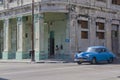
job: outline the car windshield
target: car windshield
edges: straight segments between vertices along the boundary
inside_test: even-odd
[[[88,52],[99,52],[100,50],[100,48],[89,48],[85,51]]]

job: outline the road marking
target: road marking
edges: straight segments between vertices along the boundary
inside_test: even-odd
[[[0,76],[12,75],[16,75],[19,74],[17,75],[21,74],[32,73],[40,72],[41,73],[45,72],[43,73],[48,72],[57,71],[57,72],[61,71],[65,69],[68,71],[72,71],[73,70],[77,71],[78,70],[79,71],[81,69],[84,71],[97,72],[93,74],[98,75],[100,75],[104,72],[111,73],[115,74],[113,73],[118,74],[118,72],[120,72],[119,70],[116,70],[112,71],[109,69],[113,67],[111,66],[110,65],[108,70],[104,70],[103,69],[104,69],[105,66],[95,65],[88,66],[84,65],[78,66],[80,65],[76,66],[78,65],[71,66],[67,65],[69,66],[54,66],[50,68],[47,68],[47,67],[43,69],[37,67],[37,69],[35,69],[29,70],[31,69],[27,70],[23,70],[14,72],[5,72],[0,74]],[[98,73],[98,71],[102,71],[102,69],[103,71],[103,72]]]

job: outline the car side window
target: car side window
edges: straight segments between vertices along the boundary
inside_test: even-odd
[[[99,53],[103,52],[102,49],[103,48],[100,48],[96,49],[96,52],[100,52]]]
[[[101,52],[104,52],[104,50],[105,49],[101,48]]]
[[[99,48],[97,51],[97,52],[102,53],[102,52],[106,52],[108,51],[104,48]]]
[[[103,47],[103,52],[107,52],[108,51],[104,48]]]

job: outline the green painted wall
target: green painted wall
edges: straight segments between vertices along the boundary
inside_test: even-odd
[[[15,59],[17,48],[17,22],[15,18],[14,19],[10,19],[9,21],[10,33],[10,39],[9,39],[11,44],[10,45],[10,52],[9,50],[10,54],[9,52],[8,55],[10,58],[11,59]]]
[[[3,46],[3,37],[4,39],[3,34],[3,21],[0,21],[0,60],[2,58]]]
[[[31,40],[32,42],[31,37],[31,28],[32,24],[31,21],[31,16],[24,16],[23,19],[23,25],[24,31],[23,32],[23,36],[24,42],[23,40],[24,45],[23,43],[24,46],[23,51],[24,51],[23,55],[23,59],[27,59],[30,58],[29,52],[31,51],[31,47],[32,45]]]
[[[54,31],[54,39],[55,39],[54,43],[55,58],[62,58],[64,57],[60,55],[63,55],[65,53],[66,47],[65,41],[66,35],[66,25],[67,27],[66,15],[62,13],[46,13],[45,16],[45,53],[49,53],[48,48],[50,47],[48,47],[50,44],[48,40],[50,36],[50,31]],[[59,51],[56,51],[55,49],[57,48],[55,46],[58,45],[59,49]],[[61,45],[63,48],[64,49],[61,49]]]

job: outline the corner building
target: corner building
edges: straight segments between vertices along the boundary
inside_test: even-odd
[[[56,59],[71,60],[73,59],[73,56],[75,52],[79,50],[84,51],[88,46],[101,45],[106,46],[109,50],[113,51],[116,55],[120,56],[120,1],[118,0],[34,0],[34,43],[35,57],[35,61],[52,58]],[[4,60],[8,60],[13,59],[18,60],[29,59],[31,58],[30,53],[32,46],[32,28],[31,30],[32,22],[32,0],[0,0],[0,58]]]

